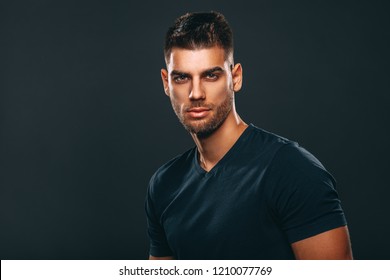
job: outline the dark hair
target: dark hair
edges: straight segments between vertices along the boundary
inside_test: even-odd
[[[177,47],[186,49],[209,48],[215,46],[219,46],[224,49],[226,58],[233,53],[233,34],[229,25],[224,16],[220,13],[212,11],[213,12],[197,13],[188,13],[176,19],[174,25],[169,28],[165,38],[164,53],[166,61],[168,61],[172,48]]]

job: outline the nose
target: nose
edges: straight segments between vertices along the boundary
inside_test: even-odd
[[[190,99],[193,100],[205,99],[205,93],[202,87],[200,80],[196,79],[193,79],[192,82],[192,87],[189,96]]]

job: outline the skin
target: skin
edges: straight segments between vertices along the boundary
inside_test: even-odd
[[[181,121],[184,120],[185,124],[193,129],[188,130],[197,146],[201,165],[206,171],[210,171],[235,143],[247,126],[241,119],[236,111],[234,103],[234,92],[240,91],[242,84],[242,68],[240,64],[232,65],[232,58],[225,59],[225,51],[221,48],[216,46],[208,49],[200,49],[192,50],[173,48],[167,64],[167,69],[161,69],[161,75],[165,92],[170,99],[175,112]],[[214,132],[204,137],[203,133],[196,133],[196,131],[202,131],[214,118],[218,118],[218,109],[227,99],[230,100],[230,110],[227,114],[225,119]],[[208,109],[205,116],[199,117],[195,117],[186,111],[187,109],[198,105],[202,108]],[[209,72],[216,69],[219,70]]]
[[[332,230],[327,231],[322,233],[296,242],[291,244],[293,251],[295,255],[296,259],[305,260],[352,260],[353,258],[350,241],[349,234],[347,226],[343,226]]]
[[[226,55],[224,50],[217,46],[209,48],[191,50],[178,48],[173,48],[170,56],[167,60],[167,69],[161,69],[161,77],[166,95],[170,98],[173,108],[179,119],[191,135],[197,147],[199,154],[200,164],[205,171],[209,171],[218,163],[234,144],[248,125],[240,118],[236,111],[234,99],[234,94],[240,90],[242,85],[242,66],[238,64],[233,65],[233,59],[231,55]],[[291,244],[296,259],[352,259],[352,254],[347,226],[331,230]],[[171,260],[172,256],[157,257],[149,256],[150,260]]]

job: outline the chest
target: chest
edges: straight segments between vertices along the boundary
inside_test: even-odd
[[[237,245],[241,248],[247,246],[249,251],[255,240],[270,240],[270,231],[265,229],[275,226],[268,212],[262,175],[257,173],[256,176],[251,176],[250,172],[243,176],[239,172],[222,178],[214,176],[198,178],[184,182],[177,193],[171,200],[164,210],[161,220],[170,247],[178,254],[189,249],[193,252],[197,250],[207,250],[211,247],[219,251],[229,243],[229,249]]]

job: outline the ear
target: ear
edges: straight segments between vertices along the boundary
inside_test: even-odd
[[[161,69],[161,76],[163,84],[164,90],[166,95],[169,96],[169,92],[168,75],[168,71],[165,69]]]
[[[232,70],[233,86],[233,90],[234,92],[238,92],[241,89],[242,85],[242,80],[243,76],[242,67],[240,63],[236,63],[238,64],[235,64]]]

